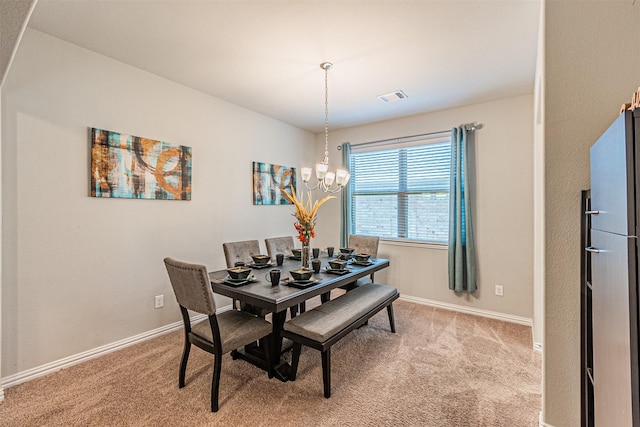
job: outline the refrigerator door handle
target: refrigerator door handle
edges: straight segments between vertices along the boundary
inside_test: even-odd
[[[588,215],[597,215],[601,212],[598,210],[588,210],[590,211],[585,211],[585,214]]]
[[[600,249],[599,249],[592,247],[587,247],[584,249],[588,252],[596,253],[600,253]]]

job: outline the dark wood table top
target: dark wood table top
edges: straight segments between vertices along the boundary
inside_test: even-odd
[[[258,269],[254,268],[252,273],[257,278],[256,282],[236,287],[223,283],[223,279],[227,276],[226,269],[209,273],[214,292],[259,307],[264,308],[275,313],[282,312],[315,296],[323,294],[335,288],[349,284],[360,278],[368,276],[374,272],[389,266],[389,260],[379,258],[371,259],[371,264],[366,266],[358,265],[350,262],[348,266],[350,270],[347,274],[339,275],[324,272],[330,258],[321,255],[320,259],[322,264],[320,273],[312,275],[320,282],[306,288],[302,289],[287,285],[281,281],[279,285],[273,287],[266,277],[271,269],[276,268],[281,270],[281,278],[291,277],[288,271],[299,269],[301,265],[300,261],[286,259],[282,266],[278,267],[274,262],[272,267]]]

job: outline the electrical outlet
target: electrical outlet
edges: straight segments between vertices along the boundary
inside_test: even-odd
[[[503,296],[503,286],[501,285],[495,285],[495,295],[499,296]]]
[[[155,309],[160,308],[164,306],[164,295],[159,295],[155,296]]]

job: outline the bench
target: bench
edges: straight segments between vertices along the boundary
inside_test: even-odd
[[[399,296],[397,289],[391,286],[379,284],[367,283],[352,290],[309,311],[303,313],[285,323],[282,335],[294,341],[292,360],[289,380],[295,382],[302,344],[321,351],[322,359],[323,381],[325,398],[329,398],[331,393],[331,377],[330,370],[331,346],[347,335],[353,330],[362,326],[374,315],[386,306],[391,330],[395,334],[395,328],[392,304]]]

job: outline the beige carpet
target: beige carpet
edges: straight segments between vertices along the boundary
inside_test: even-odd
[[[314,350],[303,348],[297,381],[285,383],[267,377],[266,373],[243,361],[224,356],[220,392],[220,411],[209,413],[211,356],[193,346],[187,372],[187,385],[182,389],[177,388],[178,366],[182,348],[182,331],[174,332],[5,390],[5,400],[0,406],[0,426],[260,426],[264,425],[357,426],[537,426],[541,395],[540,378],[541,356],[532,350],[530,327],[467,315],[398,300],[394,305],[397,333],[390,334],[385,310],[372,318],[369,325],[355,331],[332,348],[332,398],[323,398],[320,354]]]

